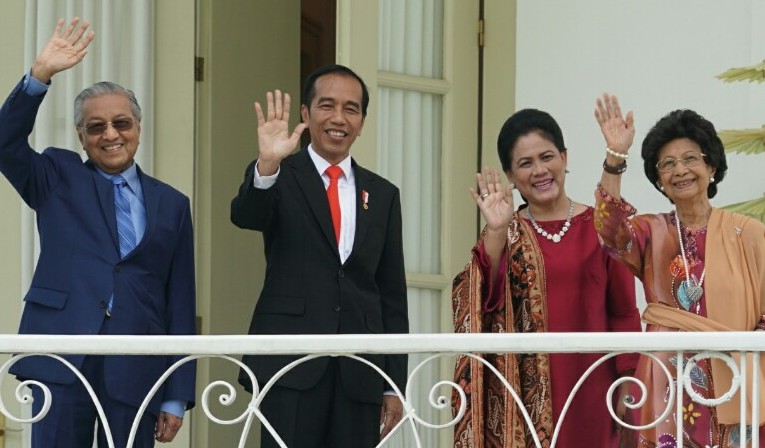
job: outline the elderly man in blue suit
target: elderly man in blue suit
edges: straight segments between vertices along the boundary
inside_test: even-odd
[[[0,110],[0,170],[36,214],[41,246],[39,260],[25,302],[19,333],[30,334],[184,335],[195,332],[195,285],[190,201],[182,193],[142,172],[134,161],[141,130],[141,110],[132,92],[116,84],[103,81],[83,90],[75,100],[76,132],[89,160],[84,162],[76,152],[51,147],[38,154],[27,141],[34,125],[37,112],[54,75],[81,62],[95,33],[86,31],[89,23],[74,19],[66,28],[62,19],[30,70],[11,93]],[[96,424],[98,447],[108,446],[104,431],[88,393],[72,371],[53,358],[37,356],[20,359],[11,370],[18,378],[42,381],[52,392],[52,405],[47,415],[32,427],[33,447],[91,447]],[[65,357],[87,378],[103,407],[116,446],[124,447],[139,406],[159,377],[179,358],[171,356],[73,356]],[[194,404],[195,365],[188,362],[168,378],[141,416],[134,446],[151,448],[155,441],[171,442],[180,427],[185,410]],[[39,387],[33,387],[35,414],[39,412],[45,400]]]

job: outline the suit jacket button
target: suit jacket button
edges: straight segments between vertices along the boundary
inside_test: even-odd
[[[336,312],[340,312],[341,311],[341,307],[338,305],[337,305],[332,309]]]
[[[339,279],[340,278],[344,278],[344,272],[343,268],[340,268],[338,272]]]
[[[99,304],[99,306],[101,309],[105,309],[107,307],[107,303],[105,301],[101,301]]]
[[[122,271],[122,267],[121,265],[117,265],[115,268],[116,272],[118,272],[118,273]]]

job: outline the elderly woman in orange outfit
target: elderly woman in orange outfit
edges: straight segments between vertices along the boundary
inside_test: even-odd
[[[727,165],[723,146],[712,124],[692,110],[674,110],[658,121],[648,133],[642,145],[644,171],[651,184],[667,197],[675,209],[669,213],[636,215],[636,210],[621,196],[621,175],[626,170],[628,153],[634,138],[634,122],[632,112],[623,117],[616,96],[604,95],[597,103],[595,115],[607,144],[602,177],[596,192],[595,226],[606,250],[643,281],[648,306],[643,316],[648,331],[751,331],[765,328],[765,225],[753,219],[715,208],[710,203],[726,173]],[[750,429],[743,437],[739,432],[740,392],[724,405],[708,406],[693,401],[683,392],[683,420],[684,447],[731,447],[750,446],[751,416],[746,417]],[[648,402],[642,407],[641,425],[655,421],[671,403],[667,403],[668,381],[659,364],[647,357],[641,357],[636,374],[649,388]],[[702,359],[693,369],[691,376],[692,388],[704,398],[718,397],[730,389],[732,372],[721,361]],[[677,447],[676,418],[673,414],[653,427],[641,432],[638,447]],[[676,366],[685,366],[692,354],[687,352],[680,361],[675,353],[659,354],[665,366],[675,375]],[[762,425],[765,419],[765,394],[760,394],[760,443],[765,442]]]

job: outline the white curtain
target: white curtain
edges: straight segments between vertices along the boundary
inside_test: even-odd
[[[407,89],[378,86],[377,110],[378,128],[377,139],[378,171],[401,189],[402,197],[403,232],[406,268],[408,273],[440,274],[442,264],[440,247],[441,233],[441,175],[442,95],[419,91],[414,85]],[[443,71],[443,0],[379,0],[379,71],[436,80],[441,80]],[[440,333],[441,290],[409,287],[408,291],[410,327],[412,333]],[[438,362],[425,366],[414,379],[411,397],[420,417],[429,422],[436,423],[443,418],[428,402],[429,389],[441,378]],[[416,446],[408,426],[396,434],[391,446]],[[424,429],[419,435],[423,447],[438,447],[438,431]],[[410,355],[410,371],[428,355]]]
[[[37,117],[35,128],[29,143],[40,152],[50,146],[78,150],[85,157],[75,131],[73,105],[75,96],[83,89],[98,81],[112,81],[134,91],[142,110],[141,136],[136,161],[146,173],[153,173],[153,144],[154,34],[154,0],[26,0],[24,47],[27,73],[38,53],[49,39],[59,18],[64,18],[66,25],[76,16],[89,21],[96,34],[83,61],[75,67],[55,76]],[[22,298],[29,286],[39,250],[39,242],[35,225],[34,213],[22,202],[21,238],[22,242]],[[23,446],[30,446],[28,428]]]
[[[141,143],[136,158],[143,171],[152,172],[152,125],[154,74],[154,0],[27,0],[25,23],[25,64],[28,70],[40,50],[49,39],[59,18],[64,18],[66,26],[75,15],[91,23],[90,27],[96,34],[84,60],[73,68],[54,76],[52,85],[38,115],[32,141],[35,148],[41,150],[48,146],[55,146],[78,150],[80,146],[74,128],[73,98],[83,89],[96,82],[103,81],[112,81],[134,91],[143,112]]]

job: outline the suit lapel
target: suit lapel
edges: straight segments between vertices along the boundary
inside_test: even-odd
[[[309,207],[327,240],[335,249],[333,250],[339,254],[327,197],[323,182],[306,148],[304,148],[294,157],[289,159],[291,165],[294,169],[295,178],[305,197]]]
[[[144,174],[138,166],[138,173],[143,192],[144,199],[144,203],[146,210],[144,235],[136,247],[128,256],[129,257],[141,250],[146,243],[151,237],[156,228],[160,207],[160,200],[162,196],[158,188],[159,184],[157,180]]]
[[[369,209],[375,196],[371,193],[374,189],[375,178],[362,168],[358,166],[354,160],[352,160],[352,166],[354,171],[356,194],[356,227],[353,247],[349,258],[353,256],[356,252],[372,222],[372,214]],[[367,204],[367,208],[363,207]]]
[[[90,170],[93,182],[97,195],[103,216],[117,252],[119,255],[119,242],[117,232],[116,214],[114,200],[114,186],[110,181],[97,172],[90,162],[84,162]]]

